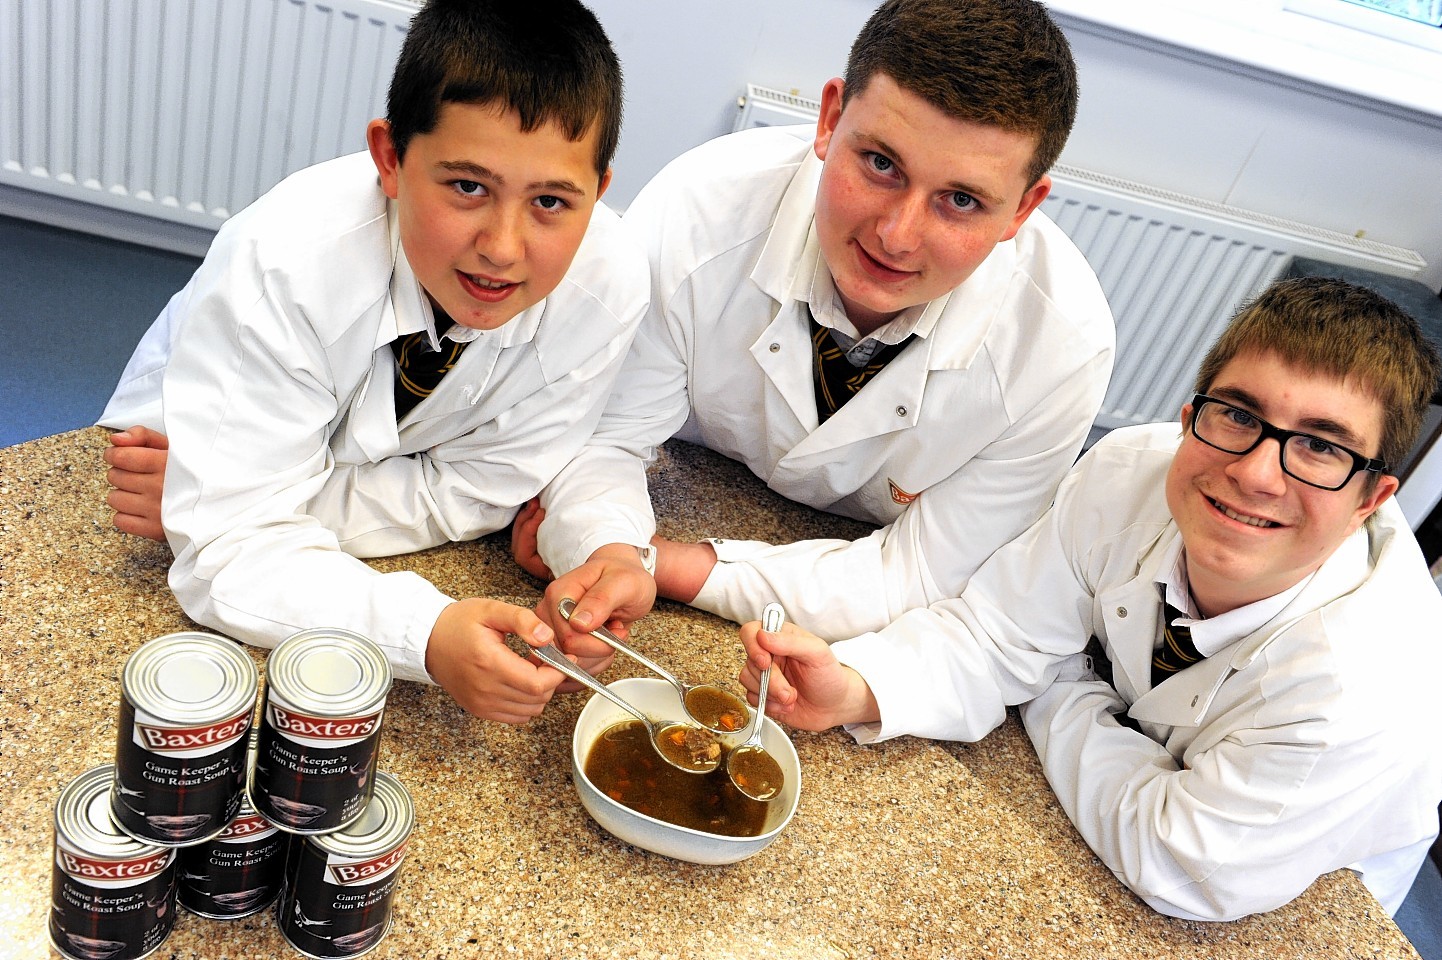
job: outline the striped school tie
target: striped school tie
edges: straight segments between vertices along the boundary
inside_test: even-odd
[[[422,331],[392,341],[391,346],[397,365],[395,388],[396,417],[398,421],[435,390],[442,378],[457,362],[466,343],[442,339],[440,353],[431,351],[428,334]],[[443,335],[454,323],[448,319],[438,317],[438,336]]]
[[[1164,636],[1162,644],[1156,649],[1152,663],[1152,683],[1154,688],[1176,672],[1202,660],[1202,656],[1192,641],[1189,628],[1172,624],[1174,620],[1184,615],[1170,604],[1165,604]]]
[[[867,366],[855,367],[846,357],[845,353],[831,336],[831,331],[810,317],[811,338],[813,347],[813,383],[819,421],[823,423],[883,369],[914,338],[914,334],[897,344],[885,346],[875,352]]]

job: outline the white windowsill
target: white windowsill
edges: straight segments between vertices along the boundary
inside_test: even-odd
[[[1423,46],[1434,33],[1442,36],[1442,29],[1425,27],[1388,14],[1339,3],[1341,20],[1379,23],[1401,37],[1424,38],[1420,43],[1379,35],[1310,15],[1306,10],[1322,8],[1330,0],[1045,0],[1063,26],[1076,21],[1187,49],[1321,87],[1442,119],[1442,50]]]

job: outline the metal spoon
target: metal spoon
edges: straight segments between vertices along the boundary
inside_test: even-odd
[[[716,769],[720,762],[721,748],[714,735],[708,731],[680,721],[658,723],[572,662],[552,643],[541,647],[531,649],[534,654],[569,677],[579,682],[636,717],[646,728],[656,752],[669,764],[686,773],[704,774]],[[706,738],[710,743],[695,744],[696,735]],[[693,740],[694,750],[686,743]]]
[[[762,724],[771,669],[769,665],[761,673],[756,707],[749,734],[743,742],[731,750],[727,762],[727,772],[732,782],[740,792],[755,800],[768,802],[779,793],[784,782],[784,774],[779,764],[761,745]],[[769,603],[762,613],[762,631],[774,634],[781,629],[785,621],[784,611],[778,603]]]
[[[742,728],[750,711],[745,702],[721,687],[713,684],[694,685],[686,683],[646,656],[628,645],[603,625],[591,631],[591,635],[610,645],[614,649],[631,657],[675,687],[687,714],[694,722],[714,733],[722,735],[736,735]],[[576,604],[571,598],[562,598],[558,603],[558,609],[562,617],[569,622]]]

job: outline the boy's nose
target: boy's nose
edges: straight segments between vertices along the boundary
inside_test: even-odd
[[[1235,480],[1244,491],[1279,496],[1286,492],[1287,477],[1282,468],[1280,443],[1274,438],[1266,438],[1247,454],[1238,456],[1227,468],[1226,472]]]
[[[521,259],[524,248],[523,223],[520,215],[503,210],[496,210],[494,214],[477,234],[475,241],[476,251],[486,260],[498,267],[510,266]]]
[[[925,214],[923,198],[906,193],[889,206],[877,220],[877,234],[886,253],[896,257],[908,255],[918,249]]]

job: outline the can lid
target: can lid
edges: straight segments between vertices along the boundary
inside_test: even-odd
[[[362,858],[393,849],[405,840],[413,830],[415,817],[413,802],[407,790],[395,777],[384,771],[377,771],[373,793],[365,809],[357,819],[342,829],[328,833],[309,836],[308,840],[320,849],[328,853],[350,858]]]
[[[254,709],[258,687],[258,671],[252,657],[235,641],[202,632],[181,632],[162,636],[146,642],[129,657],[122,672],[122,688],[125,696],[134,706],[163,721],[182,724],[223,720]]]
[[[115,772],[115,764],[108,764],[86,771],[74,779],[62,791],[55,807],[55,825],[57,841],[88,856],[109,860],[130,860],[153,855],[169,848],[140,841],[122,832],[114,825],[110,813],[110,791]]]
[[[286,639],[269,656],[266,667],[268,689],[293,708],[323,716],[345,717],[360,714],[383,704],[392,683],[391,667],[380,648],[360,634],[337,628],[321,628],[302,631]]]

